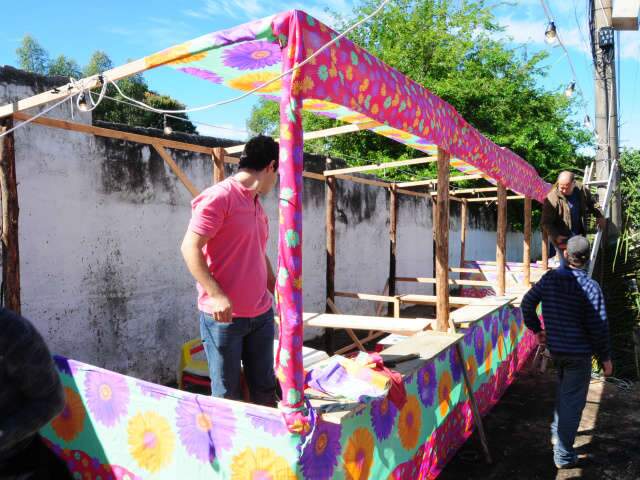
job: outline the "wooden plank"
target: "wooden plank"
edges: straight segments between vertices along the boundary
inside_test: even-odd
[[[381,125],[377,122],[371,121],[357,124],[352,124],[309,132],[304,132],[303,137],[304,141],[309,140],[322,138],[360,131],[361,130],[367,130]],[[235,146],[226,148],[226,152],[230,154],[242,152],[244,148],[244,145]],[[275,137],[276,142],[280,140]]]
[[[460,242],[460,263],[459,261],[460,268],[464,268],[465,258],[466,228],[467,230],[467,214],[468,206],[466,200],[461,203],[461,219]]]
[[[543,228],[542,233],[541,247],[542,257],[542,267],[545,271],[549,269],[548,263],[549,257],[549,241],[548,234]]]
[[[483,280],[450,279],[448,281],[449,285],[468,286],[476,286],[489,287],[494,286],[497,284],[494,282]],[[420,283],[433,284],[437,284],[438,282],[437,278],[423,277],[396,277],[396,281],[407,282]]]
[[[2,206],[2,233],[1,237],[2,249],[2,281],[4,289],[3,305],[9,309],[21,314],[21,290],[19,244],[19,206],[16,176],[15,151],[15,140],[13,132],[0,138],[0,186]],[[0,121],[0,134],[13,128],[13,121],[11,117]]]
[[[325,178],[322,174],[318,173],[312,172],[303,171],[303,176],[304,178],[308,178],[320,181],[325,182]]]
[[[498,210],[497,233],[497,246],[496,251],[497,273],[497,293],[499,296],[504,295],[506,278],[505,274],[506,270],[506,246],[507,224],[507,199],[506,188],[503,183],[498,183]]]
[[[494,201],[499,200],[499,197],[494,197],[472,198],[470,198],[465,201],[470,202],[479,202]],[[521,200],[526,198],[525,196],[519,195],[513,195],[511,196],[505,196],[505,200]]]
[[[334,175],[333,178],[337,178],[343,180],[348,180],[352,182],[357,183],[380,187],[387,188],[392,183],[379,180],[369,179],[348,175],[338,174],[340,175]]]
[[[413,187],[415,186],[434,185],[439,181],[436,179],[425,180],[404,182],[396,183],[399,188]],[[484,177],[480,174],[475,174],[471,175],[464,175],[454,176],[450,177],[449,182],[455,182],[469,180],[480,179]]]
[[[532,199],[526,198],[524,204],[524,223],[523,256],[523,274],[525,287],[529,288],[531,285],[531,270],[530,266],[531,262],[531,256],[530,251],[532,230],[531,226],[532,214]]]
[[[487,192],[492,192],[497,191],[497,187],[484,187],[480,188],[476,188],[458,189],[452,190],[450,191],[450,195],[468,194],[473,194]]]
[[[167,148],[177,149],[210,155],[212,152],[212,148],[193,144],[126,132],[67,121],[43,117],[35,118],[32,123],[48,127],[89,134],[104,137],[150,145],[160,145]],[[231,164],[236,164],[240,161],[236,157],[225,156],[224,161]],[[27,120],[32,117],[23,113],[17,113],[14,118],[23,121]]]
[[[175,162],[169,153],[165,149],[162,145],[154,144],[154,147],[161,157],[169,166],[174,173],[183,184],[189,191],[194,198],[200,193],[197,189],[190,181],[186,175]]]
[[[88,90],[102,85],[98,75],[93,75],[82,79],[73,83],[68,83],[64,85],[30,97],[7,104],[0,107],[0,118],[55,101],[60,100],[71,95],[79,94],[83,88]],[[119,80],[144,71],[148,69],[144,59],[140,59],[121,66],[116,67],[103,73],[103,77],[113,81]]]
[[[334,293],[336,297],[352,298],[356,299],[383,302],[394,302],[396,297],[382,295],[359,293],[353,293],[349,292],[335,291]]]
[[[379,331],[381,332],[374,332],[365,337],[360,340],[364,344],[376,339],[384,335],[387,335],[387,332],[385,332]],[[355,345],[350,345],[345,347],[344,347],[335,351],[336,356],[337,355],[341,355],[351,350],[353,350],[354,346]]]
[[[436,205],[437,214],[436,218],[437,222],[436,228],[436,250],[435,254],[436,260],[436,295],[437,299],[436,308],[436,329],[440,331],[446,331],[448,327],[450,310],[449,299],[449,251],[448,247],[449,235],[449,175],[450,167],[449,163],[450,157],[449,153],[441,149],[438,149],[438,172],[437,187],[438,199]]]
[[[213,184],[219,183],[225,179],[224,163],[225,151],[223,147],[217,147],[213,148],[212,155],[213,177]]]
[[[433,295],[409,294],[397,296],[399,300],[402,304],[425,305],[436,305],[437,301],[437,297]],[[459,297],[449,296],[449,303],[451,307],[460,307],[462,306],[476,304],[480,299],[468,297]]]
[[[483,319],[497,310],[510,303],[517,298],[516,294],[503,297],[484,297],[480,299],[476,299],[477,302],[465,306],[452,312],[451,313],[451,318],[456,325],[465,324],[472,324]]]
[[[395,184],[389,188],[389,261],[388,292],[389,296],[395,296],[396,292],[396,263],[397,219],[397,194]],[[394,305],[388,305],[388,317],[394,314]]]
[[[449,197],[449,201],[454,201],[460,203],[461,203],[465,200],[462,199],[450,196]],[[431,198],[437,199],[437,193],[434,192],[434,193],[429,194],[433,197]]]
[[[322,313],[324,314],[316,314],[304,320],[305,326],[325,328],[343,329],[362,330],[367,331],[371,330],[382,331],[390,333],[412,333],[419,332],[433,323],[432,319],[419,318],[417,319],[401,319],[385,317],[363,316],[358,315],[332,314]]]
[[[339,174],[346,174],[350,173],[374,171],[383,169],[422,164],[431,163],[437,161],[437,157],[431,156],[421,157],[412,159],[402,160],[366,165],[330,170],[325,170],[323,173],[324,176],[331,176]]]
[[[478,268],[462,268],[452,267],[448,270],[451,272],[462,273],[482,273],[482,270]]]
[[[431,199],[431,195],[426,193],[413,191],[404,189],[396,188],[396,192],[399,194],[407,195],[412,196]]]
[[[327,298],[325,312],[329,313],[331,309],[330,303],[335,302],[335,207],[336,199],[335,201],[336,182],[334,177],[328,177],[325,181],[325,217],[326,239],[326,300]],[[325,350],[331,355],[333,355],[334,349],[334,335],[332,330],[325,330],[324,338],[325,344]]]

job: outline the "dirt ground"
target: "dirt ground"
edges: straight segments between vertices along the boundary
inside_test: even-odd
[[[477,434],[469,438],[438,478],[443,480],[480,479],[570,479],[625,480],[640,479],[640,385],[636,384],[631,390],[622,390],[611,383],[595,380],[591,382],[588,399],[576,441],[576,447],[579,454],[578,468],[557,471],[553,463],[549,429],[553,408],[555,392],[555,371],[549,370],[544,373],[522,373],[484,420],[494,464],[488,465],[484,459]]]

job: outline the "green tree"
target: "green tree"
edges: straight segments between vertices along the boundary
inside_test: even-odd
[[[501,28],[485,3],[460,0],[397,0],[387,5],[377,16],[349,34],[352,41],[427,88],[454,106],[465,119],[491,140],[514,151],[534,166],[545,179],[552,180],[560,170],[569,168],[579,172],[587,160],[577,154],[579,148],[588,144],[589,136],[579,125],[571,121],[572,103],[560,93],[546,91],[537,85],[545,73],[539,64],[545,57],[544,52],[527,59],[520,49],[508,48],[504,42],[495,38]],[[333,137],[309,143],[309,148],[317,152],[341,156],[352,165],[409,157],[420,156],[420,152],[406,149],[403,145],[368,132]],[[277,108],[262,100],[253,111],[247,127],[252,131],[273,131],[278,121]],[[352,18],[343,20],[340,29],[371,12],[379,3],[374,0],[365,0],[356,7]],[[304,114],[303,123],[306,130],[336,126],[335,121]],[[389,177],[405,179],[412,176],[434,175],[432,166],[395,171]]]
[[[64,55],[60,55],[50,63],[46,73],[51,76],[55,75],[68,77],[72,77],[75,79],[81,78],[81,70],[78,64],[75,60],[69,58]]]
[[[98,50],[93,53],[83,71],[84,76],[90,76],[98,74],[104,72],[113,68],[113,64],[110,58],[106,52]]]
[[[30,35],[25,35],[22,40],[21,44],[16,51],[18,62],[20,68],[27,71],[44,75],[47,74],[50,60],[48,52]]]
[[[637,239],[636,243],[640,246],[640,213],[640,149],[625,149],[620,157],[620,175],[621,179],[620,184],[623,211],[625,219],[625,225],[630,235],[636,235]]]

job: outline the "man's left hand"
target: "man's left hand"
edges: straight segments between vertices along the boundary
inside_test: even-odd
[[[600,217],[596,219],[596,222],[598,226],[601,230],[604,230],[606,227],[607,223],[607,219],[604,217]]]
[[[537,340],[539,345],[544,346],[546,345],[547,341],[546,331],[544,330],[542,330],[537,333],[536,334]]]

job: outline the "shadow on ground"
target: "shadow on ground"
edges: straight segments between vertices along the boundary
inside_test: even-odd
[[[438,478],[444,480],[479,479],[565,479],[630,480],[640,479],[640,389],[637,384],[630,390],[622,390],[610,383],[595,380],[591,382],[588,399],[576,441],[576,447],[580,457],[578,468],[558,471],[553,464],[549,430],[555,396],[555,371],[549,370],[544,373],[522,373],[484,420],[493,460],[493,465],[486,464],[476,433],[467,441]]]

